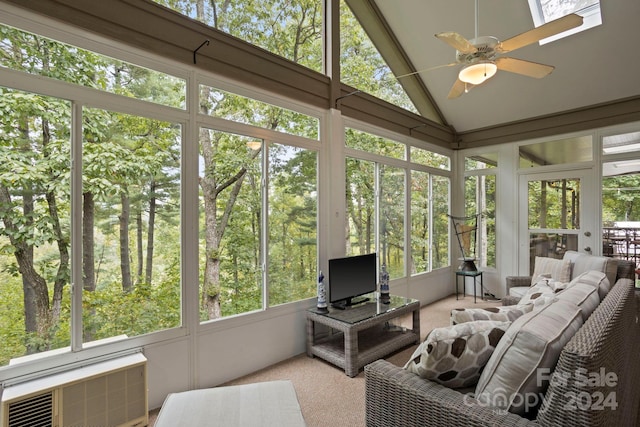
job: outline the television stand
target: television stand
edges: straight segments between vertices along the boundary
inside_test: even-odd
[[[344,309],[329,308],[329,312],[321,312],[316,308],[308,309],[307,314],[307,356],[312,357],[317,356],[343,369],[348,376],[355,377],[365,365],[405,347],[420,342],[420,304],[419,300],[396,296],[391,296],[383,301],[376,295],[366,303]],[[402,324],[402,318],[412,313],[411,329]],[[329,326],[328,333],[324,327],[321,332],[316,330],[317,324]]]
[[[331,304],[331,307],[340,310],[344,310],[348,307],[350,307],[364,303],[370,301],[370,297],[361,297],[359,298],[349,298],[349,299],[337,302]]]

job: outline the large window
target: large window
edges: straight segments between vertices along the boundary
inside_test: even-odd
[[[183,308],[200,312],[200,319],[205,320],[261,310],[315,296],[317,274],[317,222],[319,118],[197,82],[206,79],[202,75],[188,81],[198,88],[188,88],[185,69],[176,77],[153,69],[157,64],[134,65],[8,27],[2,27],[2,72],[8,68],[15,71],[16,88],[0,88],[0,300],[0,367],[19,357],[58,349],[57,354],[129,339],[155,333],[160,339],[182,333]],[[183,301],[184,276],[199,277],[199,301]],[[186,218],[199,218],[200,239],[185,242]],[[194,253],[199,244],[199,271],[185,272],[183,258],[185,251]],[[47,95],[28,92],[31,82],[47,79]],[[199,93],[198,110],[187,111],[187,93]],[[200,197],[200,206],[182,206],[187,192]],[[185,171],[200,170],[192,188],[184,181]],[[195,143],[185,140],[193,123],[200,127]],[[200,155],[182,156],[196,146]]]
[[[206,1],[188,0],[179,1],[165,0],[154,0],[155,2],[171,8],[176,11],[276,54],[317,71],[322,72],[322,45],[323,15],[322,0],[259,0],[251,2],[244,0],[221,1],[217,0]]]
[[[11,304],[1,313],[0,332],[3,338],[0,363],[5,366],[12,358],[70,346],[81,348],[83,344],[108,338],[142,335],[180,325],[180,165],[181,125],[144,117],[137,101],[147,101],[152,105],[185,108],[186,80],[155,71],[12,28],[2,26],[2,66],[24,73],[23,83],[33,74],[52,79],[49,90],[59,93],[58,98],[3,88],[1,101],[0,149],[4,160],[0,166],[0,269],[4,279],[0,299]],[[88,97],[100,97],[93,89],[118,95],[129,111],[139,109],[139,115],[86,107],[73,113],[77,102],[65,100],[67,84],[73,84]],[[74,263],[81,266],[82,277],[76,277],[76,292],[82,294],[81,304],[71,298],[72,267]],[[73,248],[71,235],[81,236],[81,245]],[[72,145],[75,128],[83,136]],[[77,333],[71,328],[74,323],[83,331]]]
[[[350,149],[346,161],[346,182],[345,195],[347,214],[347,234],[346,255],[357,255],[378,252],[380,264],[385,264],[392,279],[400,278],[426,272],[449,265],[448,223],[449,203],[449,178],[436,169],[403,161],[409,148],[406,144],[347,127],[345,134],[345,145]],[[424,149],[424,159],[431,158],[440,166],[448,163],[448,157],[435,153],[428,157]],[[411,228],[408,238],[406,230],[407,225]],[[409,202],[410,212],[405,211]],[[408,216],[412,220],[407,223]]]
[[[317,266],[316,197],[317,154],[312,151],[280,144],[267,144],[264,140],[203,128],[200,133],[200,223],[201,317],[203,321],[264,309],[266,304],[263,291],[267,286],[270,306],[312,297],[315,293]],[[267,276],[263,274],[263,265],[268,265]],[[268,162],[264,159],[265,151],[269,151]],[[267,253],[262,249],[267,240]],[[262,185],[268,177],[268,186]],[[264,211],[265,201],[269,209]]]
[[[603,136],[602,141],[602,205],[603,255],[623,259],[635,261],[636,268],[640,268],[640,208],[640,132],[635,130],[631,132]],[[636,286],[640,285],[637,280]]]
[[[496,174],[495,169],[498,165],[497,159],[498,155],[494,152],[482,153],[465,157],[465,190],[464,194],[465,216],[478,216],[476,246],[474,252],[476,259],[476,264],[481,267],[496,267]]]
[[[83,113],[84,120],[82,205],[83,299],[83,337],[85,342],[122,335],[133,336],[179,326],[180,322],[180,233],[180,189],[181,125],[110,111],[86,108]]]
[[[263,309],[267,307],[315,296],[317,274],[317,151],[282,143],[271,142],[258,135],[266,132],[277,140],[285,139],[319,148],[319,119],[205,85],[200,85],[200,113],[239,123],[246,133],[242,135],[208,128],[201,128],[199,171],[200,193],[200,234],[201,320],[206,321]]]
[[[182,109],[186,108],[186,83],[185,79],[135,65],[129,62],[118,60],[83,49],[0,24],[0,36],[3,40],[0,44],[0,65],[10,69],[18,70],[111,93]]]
[[[61,100],[18,91],[0,88],[0,109],[2,113],[2,126],[0,130],[0,207],[0,298],[4,307],[0,312],[0,334],[3,343],[0,347],[0,365],[6,365],[12,357],[68,346],[70,341],[69,319],[70,239],[70,138],[70,103]]]
[[[341,81],[346,84],[355,88],[371,94],[390,103],[416,113],[417,109],[404,90],[381,55],[348,6],[341,0],[340,5],[340,55]]]

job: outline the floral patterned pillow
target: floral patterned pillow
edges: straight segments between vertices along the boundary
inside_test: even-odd
[[[471,386],[476,384],[485,365],[488,361],[496,346],[512,322],[480,321],[474,321],[432,330],[423,343],[419,345],[404,368],[424,378],[441,384],[450,388],[458,388]]]

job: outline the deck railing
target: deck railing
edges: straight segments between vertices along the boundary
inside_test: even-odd
[[[636,268],[640,268],[640,228],[603,227],[603,255],[609,257],[631,260],[636,264]]]

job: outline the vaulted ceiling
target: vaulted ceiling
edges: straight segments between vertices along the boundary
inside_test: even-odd
[[[631,100],[636,110],[640,93],[640,56],[637,52],[640,39],[640,3],[636,0],[619,0],[614,2],[601,0],[602,25],[542,46],[536,43],[509,53],[508,56],[555,66],[555,70],[545,78],[537,79],[502,71],[488,81],[456,99],[446,99],[461,66],[442,67],[417,75],[434,105],[432,111],[422,109],[423,115],[451,127],[461,134],[501,126],[565,113],[577,115],[584,111],[584,120],[597,122],[593,107],[608,106]],[[469,39],[475,36],[475,0],[366,0],[362,1],[346,0],[382,52],[390,47],[389,40],[395,40],[407,63],[391,60],[389,64],[397,75],[410,71],[427,69],[455,61],[455,49],[433,36],[437,33],[454,30]],[[502,41],[534,27],[527,0],[479,0],[478,23],[479,36],[495,36]],[[391,39],[381,37],[379,30],[385,27],[391,32]],[[415,86],[407,85],[407,91],[416,91]],[[628,114],[628,108],[620,110],[622,114]]]

